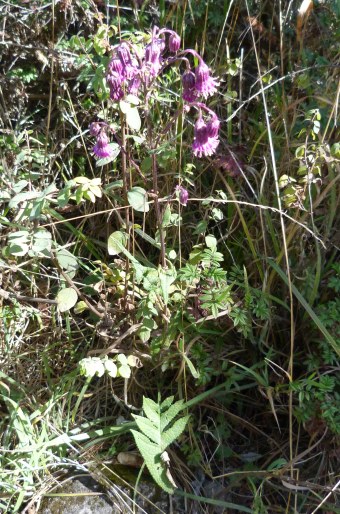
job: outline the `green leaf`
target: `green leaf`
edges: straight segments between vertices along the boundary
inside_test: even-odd
[[[27,253],[31,256],[41,255],[49,257],[50,255],[52,244],[52,237],[51,233],[44,229],[40,229],[33,233],[31,250]]]
[[[162,434],[162,444],[165,448],[167,447],[172,443],[182,434],[185,429],[190,417],[190,414],[179,419],[167,430]]]
[[[162,448],[161,431],[160,433],[159,423],[160,419],[159,414],[155,423],[144,417],[136,415],[133,415],[134,420],[135,420],[140,431],[146,435],[149,439],[158,445],[160,452]]]
[[[161,454],[157,446],[151,442],[146,436],[135,430],[130,430],[135,440],[137,446],[151,475],[157,484],[165,491],[170,494],[174,494],[174,488],[170,481],[166,475],[166,468],[161,458]]]
[[[130,108],[126,114],[126,121],[128,125],[132,130],[139,131],[141,127],[141,119],[137,107],[130,107]]]
[[[104,360],[104,367],[107,374],[113,378],[117,377],[118,371],[116,364],[114,363],[112,359],[108,359]]]
[[[118,367],[118,372],[121,377],[129,379],[131,375],[131,369],[129,365],[121,365],[119,366]]]
[[[149,398],[143,397],[143,410],[149,420],[153,422],[155,424],[157,424],[159,420],[159,405],[155,402]]]
[[[8,250],[11,255],[22,256],[26,255],[29,249],[29,245],[30,235],[27,230],[22,230],[24,231],[19,231],[9,234],[8,239],[9,247],[8,245]]]
[[[78,269],[78,261],[76,257],[70,252],[66,249],[65,248],[61,248],[56,251],[56,256],[58,263],[63,270],[72,278],[76,275],[75,274]]]
[[[60,312],[65,312],[69,310],[76,304],[78,297],[78,296],[76,292],[73,288],[65,288],[61,290],[60,290],[56,298]]]
[[[172,269],[168,269],[164,270],[160,268],[158,271],[162,294],[165,305],[167,305],[169,296],[169,288],[171,284],[175,281],[176,277],[176,272],[174,268]]]
[[[187,424],[189,416],[185,416],[177,420],[170,427],[169,425],[183,408],[183,399],[173,404],[174,396],[168,398],[160,404],[148,398],[143,397],[143,409],[147,417],[133,415],[139,431],[131,430],[135,439],[136,444],[144,459],[150,473],[158,485],[168,492],[173,492],[175,486],[169,468],[169,458],[165,449],[181,435]],[[168,430],[164,430],[168,425]]]
[[[198,372],[190,359],[184,354],[183,355],[183,356],[187,365],[192,375],[195,379],[198,379],[200,376],[199,372]]]
[[[108,251],[109,255],[117,255],[125,250],[126,245],[128,240],[128,235],[124,232],[120,231],[116,231],[110,235],[108,241]]]
[[[98,167],[106,165],[112,162],[116,159],[120,152],[120,147],[117,143],[113,142],[108,145],[112,150],[112,155],[109,157],[102,158],[97,160],[96,163],[96,167]]]
[[[173,404],[164,412],[162,412],[161,419],[161,423],[160,428],[162,432],[176,416],[182,411],[184,402],[183,400],[179,400]]]
[[[90,358],[85,358],[83,359],[79,362],[80,374],[85,376],[89,378],[91,378],[96,375],[99,377],[103,376],[105,370],[103,361],[98,357],[88,357]]]
[[[149,210],[149,205],[147,202],[147,192],[143,188],[136,186],[131,189],[128,193],[128,199],[129,205],[131,205],[135,211],[140,212],[148,212]]]
[[[87,304],[83,301],[79,301],[75,306],[74,309],[74,313],[76,314],[80,314],[86,310],[88,309],[88,308]]]
[[[211,235],[207,235],[205,238],[205,242],[207,247],[212,250],[216,250],[217,246],[217,241],[215,237]]]

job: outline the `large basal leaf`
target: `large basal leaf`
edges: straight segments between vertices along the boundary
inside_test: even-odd
[[[162,445],[165,449],[166,448],[176,440],[183,432],[184,431],[190,417],[189,415],[188,415],[181,418],[174,422],[174,423],[169,429],[162,433]]]

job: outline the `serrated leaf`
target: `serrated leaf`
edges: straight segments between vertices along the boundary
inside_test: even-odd
[[[154,424],[158,424],[159,422],[160,417],[159,410],[159,405],[149,398],[143,397],[143,410],[148,419],[154,423]]]
[[[164,490],[170,494],[174,494],[174,487],[171,483],[166,474],[167,469],[166,466],[162,460],[161,455],[159,451],[157,446],[150,442],[150,441],[145,435],[140,433],[135,430],[130,430],[135,440],[137,446],[151,475],[157,484]]]
[[[169,429],[162,433],[162,444],[165,448],[167,447],[177,439],[183,432],[184,431],[190,417],[190,415],[188,415],[181,418],[174,422],[174,423]]]
[[[129,205],[131,205],[135,211],[140,212],[148,212],[149,210],[149,205],[147,202],[147,192],[143,188],[136,186],[131,189],[127,194],[128,198]]]
[[[126,121],[128,125],[132,130],[139,131],[141,127],[141,119],[137,107],[134,107],[130,106],[130,108],[126,114]]]
[[[125,247],[127,243],[128,239],[128,235],[125,233],[121,231],[116,231],[110,235],[108,239],[108,251],[109,255],[117,255],[125,250]]]
[[[58,306],[60,312],[65,312],[69,310],[76,304],[78,297],[77,293],[76,292],[73,288],[65,288],[61,290],[60,290],[56,298]]]
[[[152,441],[159,447],[160,452],[162,448],[161,434],[159,428],[151,421],[147,418],[137,415],[132,415],[140,431],[143,433]],[[156,422],[159,426],[159,415]]]
[[[160,426],[162,432],[169,424],[179,413],[183,409],[183,405],[184,401],[183,400],[179,400],[169,407],[166,411],[162,412],[161,417],[161,424]]]
[[[168,409],[172,404],[174,400],[174,396],[170,396],[164,400],[160,405],[160,408],[162,412],[166,409]]]

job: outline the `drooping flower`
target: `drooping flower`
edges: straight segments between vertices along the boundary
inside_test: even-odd
[[[122,99],[124,95],[123,87],[122,86],[123,82],[122,78],[117,74],[119,73],[112,72],[114,73],[109,73],[107,76],[107,82],[109,86],[110,90],[110,98],[115,101],[118,101]]]
[[[163,50],[163,45],[164,39],[160,40],[153,40],[146,46],[145,53],[145,63],[147,70],[151,77],[157,76],[162,64],[161,54]]]
[[[112,153],[113,153],[112,149],[109,145],[109,140],[107,135],[105,131],[103,130],[102,130],[97,137],[97,141],[93,148],[93,152],[97,157],[102,158],[111,157]]]
[[[181,39],[179,35],[175,32],[173,32],[170,34],[169,41],[169,49],[171,53],[177,53],[180,48],[181,43]]]
[[[210,120],[207,124],[207,129],[208,137],[213,138],[214,138],[218,137],[219,133],[220,126],[220,122],[215,114],[213,114]]]
[[[198,94],[203,96],[205,98],[213,94],[217,91],[217,81],[210,75],[210,71],[209,67],[205,64],[203,60],[201,60],[199,65],[195,69],[195,77],[196,81],[195,84],[195,88]]]
[[[130,81],[128,87],[128,92],[133,95],[137,95],[141,83],[141,79],[140,76],[136,74]]]
[[[122,42],[117,48],[117,53],[120,60],[124,67],[125,66],[132,63],[132,59],[129,46],[126,42]]]
[[[210,130],[201,115],[200,115],[195,125],[194,130],[194,140],[192,145],[192,149],[195,156],[199,157],[206,156],[210,156],[214,154],[219,143],[218,137],[209,135],[210,134]]]
[[[195,101],[196,99],[197,101],[197,92],[195,86],[196,81],[195,74],[191,71],[186,71],[182,76],[182,81],[183,89],[182,96],[184,100],[190,103]]]
[[[108,74],[118,74],[121,78],[123,81],[124,77],[124,65],[121,59],[116,57],[113,57],[109,63],[108,68]]]
[[[177,193],[179,201],[181,205],[186,206],[188,201],[189,195],[188,191],[183,187],[178,185],[177,185],[175,189],[176,194]]]
[[[98,136],[99,132],[101,131],[101,127],[100,123],[96,122],[92,122],[90,125],[89,129],[90,135],[95,137]]]

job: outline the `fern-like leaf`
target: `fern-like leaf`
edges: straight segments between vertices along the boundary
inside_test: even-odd
[[[170,472],[169,465],[169,458],[165,459],[163,455],[167,455],[166,448],[172,443],[181,435],[185,428],[189,419],[189,415],[180,418],[174,422],[175,417],[182,411],[184,402],[181,400],[173,403],[175,397],[169,397],[161,403],[157,403],[152,400],[147,398],[143,398],[143,409],[146,417],[133,415],[139,430],[131,430],[137,446],[151,475],[159,486],[167,492],[171,494],[174,492],[175,484]]]

